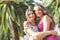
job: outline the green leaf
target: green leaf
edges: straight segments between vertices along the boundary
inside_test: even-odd
[[[43,3],[42,4],[46,7],[50,5],[53,1],[54,0],[43,0]]]
[[[10,9],[10,13],[9,11],[10,14],[10,18],[11,16],[12,21],[14,21],[16,17],[14,12],[14,8],[11,4]]]
[[[3,4],[0,4],[0,15],[2,11]]]
[[[5,29],[5,20],[6,12],[5,14],[6,10],[6,4],[4,4],[2,11],[2,27],[4,31]]]
[[[21,22],[20,23],[20,19],[18,15],[15,21],[18,26],[20,26]]]

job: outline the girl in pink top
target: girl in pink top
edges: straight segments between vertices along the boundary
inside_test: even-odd
[[[34,7],[35,12],[37,17],[39,17],[40,21],[38,25],[38,28],[41,32],[52,31],[54,30],[55,24],[53,19],[50,14],[47,13],[49,13],[42,5],[36,4]],[[50,34],[51,35],[44,36],[43,40],[59,40],[57,36],[58,35],[54,35]],[[41,37],[43,37],[42,35]],[[43,35],[44,35],[44,34],[43,33]]]

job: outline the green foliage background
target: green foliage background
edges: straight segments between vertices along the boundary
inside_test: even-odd
[[[11,20],[12,24],[14,22],[15,23],[18,31],[18,34],[19,36],[23,36],[24,35],[24,32],[23,32],[23,22],[27,19],[25,18],[25,12],[28,7],[32,7],[32,8],[34,7],[34,4],[33,3],[36,3],[34,0],[13,0],[13,1],[12,0],[0,0],[0,40],[10,40],[11,39],[11,33],[10,33],[11,31],[9,30],[9,28],[11,26],[9,20]],[[50,0],[50,2],[47,1],[47,0],[41,0],[42,3],[41,4],[45,7],[51,12],[51,14],[53,17],[56,24],[56,25],[58,24],[60,25],[60,0]],[[37,2],[38,3],[38,2]],[[13,30],[14,30],[14,29]]]

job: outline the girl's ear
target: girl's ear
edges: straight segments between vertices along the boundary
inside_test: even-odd
[[[45,10],[42,12],[47,13],[47,11]]]

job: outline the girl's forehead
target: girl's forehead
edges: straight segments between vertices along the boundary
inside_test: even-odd
[[[29,11],[29,13],[33,13],[33,11]]]
[[[34,6],[34,10],[38,10],[40,7],[41,6]]]

